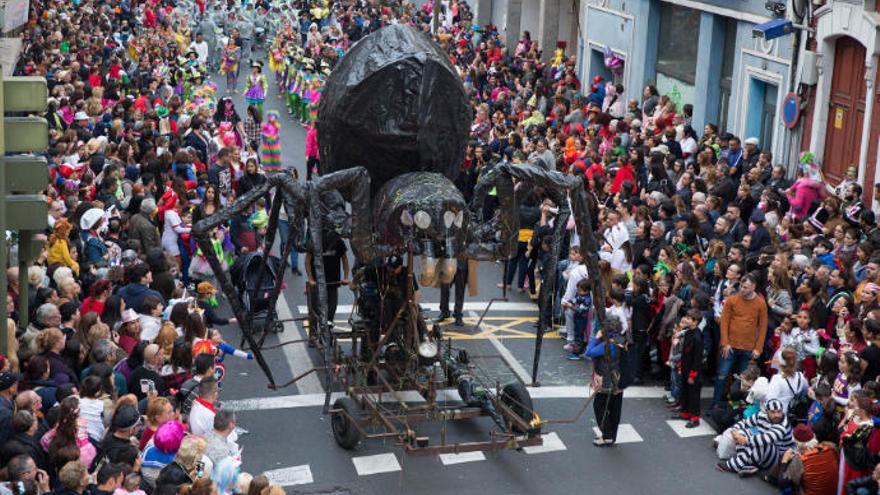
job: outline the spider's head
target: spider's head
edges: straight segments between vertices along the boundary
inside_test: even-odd
[[[420,283],[427,286],[436,286],[451,282],[457,267],[457,257],[463,252],[469,218],[467,205],[462,195],[451,181],[441,174],[425,172],[415,172],[399,176],[383,185],[375,200],[374,217],[379,243],[388,245],[401,255],[412,246],[414,253],[422,255]]]

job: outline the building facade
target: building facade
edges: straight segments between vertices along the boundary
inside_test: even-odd
[[[565,47],[567,52],[571,53],[571,48],[577,44],[579,12],[582,0],[470,0],[478,25],[495,24],[509,47],[514,47],[524,31],[528,31],[532,39],[539,42],[539,46],[544,48],[543,55],[546,61],[552,56],[557,46]]]
[[[829,0],[813,2],[811,16],[813,30],[803,53],[816,55],[802,58],[808,60],[815,59],[816,69],[815,85],[808,79],[803,85],[807,105],[803,117],[804,124],[802,149],[812,151],[820,162],[825,176],[832,181],[840,180],[849,166],[857,167],[859,179],[867,195],[880,180],[880,174],[877,167],[880,135],[880,110],[876,107],[880,95],[876,83],[878,75],[878,56],[880,52],[880,1]]]
[[[700,134],[705,123],[715,123],[720,129],[741,137],[758,137],[762,149],[769,149],[778,160],[791,154],[794,133],[785,128],[779,114],[784,96],[794,88],[792,56],[797,50],[791,36],[768,41],[753,37],[754,26],[772,19],[763,0],[636,0],[584,0],[580,14],[577,54],[581,76],[586,80],[598,75],[606,79],[615,79],[624,86],[626,99],[641,99],[644,86],[654,84],[661,94],[670,95],[679,110],[686,104],[693,104],[693,126]],[[623,73],[615,76],[605,67],[603,52],[608,47],[625,61]]]

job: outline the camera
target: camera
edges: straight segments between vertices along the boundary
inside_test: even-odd
[[[786,2],[777,0],[769,0],[765,2],[765,9],[770,12],[774,15],[780,17],[785,15],[786,9]]]

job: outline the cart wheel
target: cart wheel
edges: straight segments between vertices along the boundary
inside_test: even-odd
[[[362,435],[356,423],[361,416],[361,409],[353,399],[347,397],[343,397],[336,400],[333,407],[335,409],[340,409],[345,412],[338,412],[332,413],[331,420],[331,424],[334,437],[338,445],[343,448],[349,450],[353,449],[360,443]]]
[[[529,393],[525,386],[522,383],[516,382],[505,385],[502,391],[501,400],[515,414],[528,424],[535,418],[533,403]],[[527,434],[531,437],[540,434],[540,425],[524,430],[516,424],[508,421],[510,429],[518,434]]]

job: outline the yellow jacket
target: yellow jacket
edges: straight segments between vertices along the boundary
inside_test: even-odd
[[[71,268],[75,275],[79,276],[79,264],[71,257],[68,246],[68,242],[65,240],[58,240],[49,247],[47,261],[50,265],[57,263]]]

